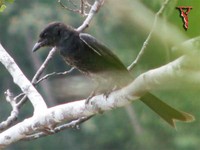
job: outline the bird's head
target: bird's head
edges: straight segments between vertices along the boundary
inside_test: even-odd
[[[40,33],[38,42],[35,44],[32,50],[34,52],[41,48],[41,47],[50,46],[54,47],[55,46],[59,43],[60,40],[63,40],[63,36],[64,38],[68,38],[70,34],[73,29],[60,22],[54,22],[49,24],[43,29],[44,30]]]

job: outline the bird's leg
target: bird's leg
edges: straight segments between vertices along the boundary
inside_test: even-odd
[[[92,91],[88,97],[85,102],[86,105],[89,104],[90,101],[93,96],[95,96],[97,91],[99,87],[96,87],[95,90]],[[102,109],[97,106],[95,106],[99,114],[102,114],[103,113]]]
[[[100,87],[104,90],[102,91],[103,93],[103,97],[104,95],[106,99],[109,97],[110,93],[114,91],[114,89],[115,91],[117,87],[115,83],[115,80],[113,80],[113,75],[112,77],[104,78],[101,80],[101,83],[102,87]]]
[[[93,90],[87,98],[85,102],[85,104],[89,104],[91,98],[96,95],[96,90]]]
[[[97,91],[98,91],[99,87],[99,82],[96,82],[95,80],[95,88],[94,89],[87,98],[85,102],[85,104],[89,104],[91,98],[95,96]]]
[[[104,94],[103,94],[106,98],[107,99],[109,97],[110,93],[111,93],[117,89],[117,88],[116,84],[111,90],[104,92]]]

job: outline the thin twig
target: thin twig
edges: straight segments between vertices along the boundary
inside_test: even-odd
[[[74,7],[78,7],[77,6],[72,0],[68,0],[68,2],[70,2]]]
[[[8,119],[0,123],[0,131],[2,131],[6,129],[12,125],[15,120],[17,120],[18,114],[19,114],[19,110],[17,106],[16,99],[14,97],[13,93],[11,93],[9,89],[5,92],[6,99],[8,103],[9,102],[11,104],[12,108],[12,110],[9,117],[7,118]]]
[[[53,76],[61,76],[62,74],[62,76],[70,73],[76,68],[72,67],[70,70],[62,72],[57,72],[59,73],[56,72],[50,73],[46,75],[39,79],[36,83],[37,84],[44,80]]]
[[[86,0],[85,3],[86,6],[90,8],[93,6]]]
[[[80,13],[80,10],[78,9],[73,9],[66,6],[60,1],[62,0],[58,0],[58,2],[62,8],[66,9],[73,12]]]
[[[34,85],[38,82],[37,81],[41,75],[44,71],[44,70],[49,62],[53,57],[56,51],[56,50],[55,46],[49,53],[47,57],[43,63],[34,76],[32,80],[33,85]]]
[[[141,58],[143,55],[150,40],[154,31],[155,31],[156,27],[157,21],[159,17],[164,11],[166,7],[170,0],[165,0],[158,12],[156,13],[152,28],[147,38],[143,44],[143,45],[139,53],[136,58],[127,69],[130,71],[131,70],[136,66],[138,62]]]
[[[80,7],[80,12],[83,16],[85,13],[85,7],[84,0],[81,0]]]
[[[92,118],[94,115],[86,117],[83,117],[78,119],[70,122],[71,123],[67,123],[63,125],[56,127],[55,129],[42,132],[41,132],[31,135],[28,136],[24,139],[22,140],[27,140],[25,141],[30,140],[37,139],[41,137],[43,137],[54,134],[69,128],[75,128],[79,129],[79,125]]]
[[[17,100],[23,96],[25,96],[25,93],[20,93],[20,94],[14,97],[14,99],[17,103]]]
[[[76,31],[81,32],[88,27],[91,21],[94,16],[99,10],[102,5],[103,5],[104,1],[105,0],[96,0],[92,6],[90,10],[88,16],[87,14],[87,18],[86,18],[81,26],[76,29],[78,30]]]
[[[29,98],[25,95],[17,104],[17,106],[19,109],[25,104],[28,99]]]
[[[77,8],[77,5],[72,2],[72,0],[68,0],[68,2],[70,2],[73,6],[74,7],[76,8],[72,8],[68,7],[61,2],[61,0],[58,0],[58,2],[62,8],[66,9],[66,10],[74,12],[79,14],[83,16],[84,17],[88,15],[88,13],[86,13],[86,8],[90,8],[91,6],[88,2],[87,0],[80,0],[80,8]]]

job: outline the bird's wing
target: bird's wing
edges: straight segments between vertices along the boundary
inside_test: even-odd
[[[90,35],[85,33],[80,33],[79,36],[82,41],[96,53],[101,56],[102,56],[102,58],[109,62],[110,63],[111,63],[116,67],[119,69],[123,69],[122,70],[126,69],[126,67],[124,65],[114,53],[104,45],[101,43],[97,41],[97,39]]]

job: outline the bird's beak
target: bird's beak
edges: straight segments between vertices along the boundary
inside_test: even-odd
[[[43,42],[37,42],[34,46],[32,50],[33,52],[37,51],[41,46],[42,48]]]
[[[48,41],[47,39],[40,39],[34,46],[32,50],[34,52],[41,48],[42,47],[47,45]]]

